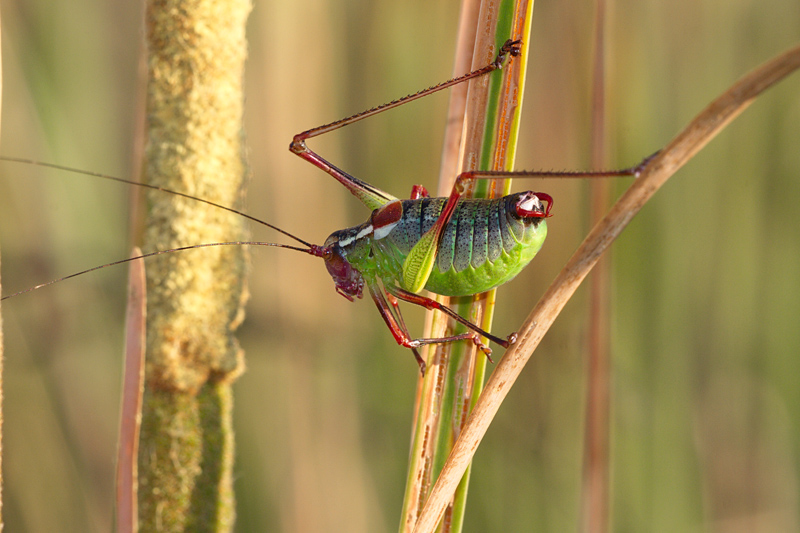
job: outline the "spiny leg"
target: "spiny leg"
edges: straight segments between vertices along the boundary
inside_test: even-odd
[[[429,310],[437,310],[446,314],[455,320],[473,331],[505,348],[507,348],[516,341],[516,334],[512,333],[506,340],[500,338],[482,329],[482,328],[463,317],[448,307],[435,300],[413,293],[407,291],[397,286],[387,286],[386,289],[389,293],[409,303],[421,306]]]
[[[295,136],[294,140],[298,142],[321,135],[388,110],[421,98],[471,79],[477,78],[501,68],[509,56],[519,56],[521,41],[514,41],[509,39],[503,44],[494,60],[486,66],[463,75],[453,78],[417,92],[330,123],[310,129]]]
[[[401,312],[397,298],[386,289],[385,295],[391,307],[392,313],[405,335],[410,339],[410,334]],[[464,340],[471,339],[486,354],[485,347],[477,335],[470,334],[469,336],[462,334],[464,338],[459,340]],[[437,342],[441,339],[416,339],[421,345],[434,343],[433,341]],[[419,364],[422,359],[416,348],[410,347],[416,358]],[[488,351],[487,357],[492,363],[491,350]],[[424,369],[422,369],[422,374],[424,377]]]
[[[579,178],[583,179],[590,178],[629,177],[639,177],[645,168],[660,152],[659,150],[633,166],[622,169],[612,169],[589,171],[528,171],[524,170],[516,171],[467,171],[462,173],[457,177],[453,188],[458,189],[459,195],[463,194],[466,188],[466,183],[473,180],[478,179],[533,178]]]
[[[490,350],[482,344],[476,334],[470,332],[458,335],[439,338],[424,338],[412,339],[400,314],[399,308],[395,308],[399,319],[395,315],[392,308],[384,295],[384,290],[376,282],[367,284],[370,294],[384,320],[398,344],[411,349],[419,366],[423,377],[426,370],[426,364],[416,349],[421,346],[431,344],[442,344],[465,340],[469,340],[475,343],[485,354],[488,349],[487,357],[491,354]]]
[[[396,319],[400,327],[406,336],[410,337],[410,334],[403,317],[400,311],[399,304],[397,298],[391,294],[387,292],[386,297],[388,301],[391,306],[391,310],[393,315]]]
[[[509,56],[517,56],[520,52],[520,41],[508,40],[501,48],[494,61],[484,67],[425,89],[404,97],[328,124],[317,127],[295,135],[290,146],[290,151],[329,174],[340,182],[370,209],[375,209],[395,198],[338,168],[308,148],[305,141],[309,139],[332,131],[388,110],[413,101],[458,84],[487,74],[501,68]]]
[[[456,179],[450,194],[436,222],[420,240],[410,253],[421,258],[433,257],[438,249],[445,228],[451,219],[459,202],[466,192],[468,182],[477,179],[533,178],[590,178],[613,177],[638,177],[647,165],[659,152],[655,152],[636,165],[625,169],[593,171],[467,171],[460,174]],[[533,193],[538,197],[547,201],[547,207],[545,211],[536,209],[530,210],[520,205],[516,206],[519,216],[543,218],[549,217],[552,206],[552,198],[544,193]],[[406,285],[410,287],[423,286],[427,276],[423,273],[419,274],[411,271],[404,273]]]

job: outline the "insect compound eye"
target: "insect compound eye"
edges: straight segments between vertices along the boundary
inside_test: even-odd
[[[338,243],[339,239],[338,232],[335,232],[329,236],[325,241],[322,247],[324,249],[332,249]]]

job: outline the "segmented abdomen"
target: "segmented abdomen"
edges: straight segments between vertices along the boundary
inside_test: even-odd
[[[515,207],[520,194],[516,194],[496,199],[467,199],[460,202],[443,234],[433,271],[425,288],[439,294],[456,296],[482,292],[506,282],[515,276],[532,258],[541,247],[546,233],[546,224],[542,218],[523,218],[517,215]],[[418,241],[422,235],[432,227],[442,210],[447,198],[425,198],[403,201],[403,217],[385,239],[404,257]]]

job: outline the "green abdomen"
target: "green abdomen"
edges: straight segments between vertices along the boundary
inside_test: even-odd
[[[541,248],[547,233],[545,220],[541,218],[522,218],[517,215],[515,207],[519,194],[496,199],[468,199],[460,202],[450,222],[445,229],[434,267],[425,289],[438,294],[450,296],[465,296],[487,291],[512,279],[525,267]],[[392,257],[391,263],[402,265],[402,261],[419,239],[436,221],[446,201],[443,197],[403,201],[403,218],[385,238],[374,242],[376,254],[386,254]],[[392,277],[403,287],[402,277],[395,265],[391,272],[383,272],[381,277]]]

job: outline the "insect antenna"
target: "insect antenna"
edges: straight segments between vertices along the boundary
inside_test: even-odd
[[[145,183],[137,182],[101,173],[77,169],[61,165],[14,157],[0,156],[0,161],[28,164],[53,169],[86,175],[139,187],[160,191],[207,204],[238,215],[274,230],[302,244],[308,248],[276,243],[253,241],[235,241],[229,242],[207,243],[156,251],[100,265],[37,285],[5,296],[0,297],[2,301],[73,278],[101,269],[155,256],[194,249],[218,246],[255,246],[278,247],[302,252],[317,257],[324,257],[324,252],[322,247],[307,242],[283,229],[240,211],[202,198]]]
[[[259,246],[284,248],[301,252],[317,257],[321,257],[321,247],[314,245],[309,245],[308,249],[278,243],[251,241],[233,241],[231,242],[207,243],[156,251],[100,265],[59,278],[16,292],[12,294],[0,297],[0,302],[29,292],[30,292],[76,277],[101,269],[155,256],[194,249],[222,246]]]
[[[236,214],[254,222],[272,229],[310,248],[314,247],[313,245],[280,228],[241,211],[201,198],[192,196],[188,194],[145,183],[125,179],[101,173],[91,171],[87,171],[61,165],[14,157],[0,156],[0,161],[28,164],[57,170],[86,175],[103,179],[163,192],[200,202]]]

